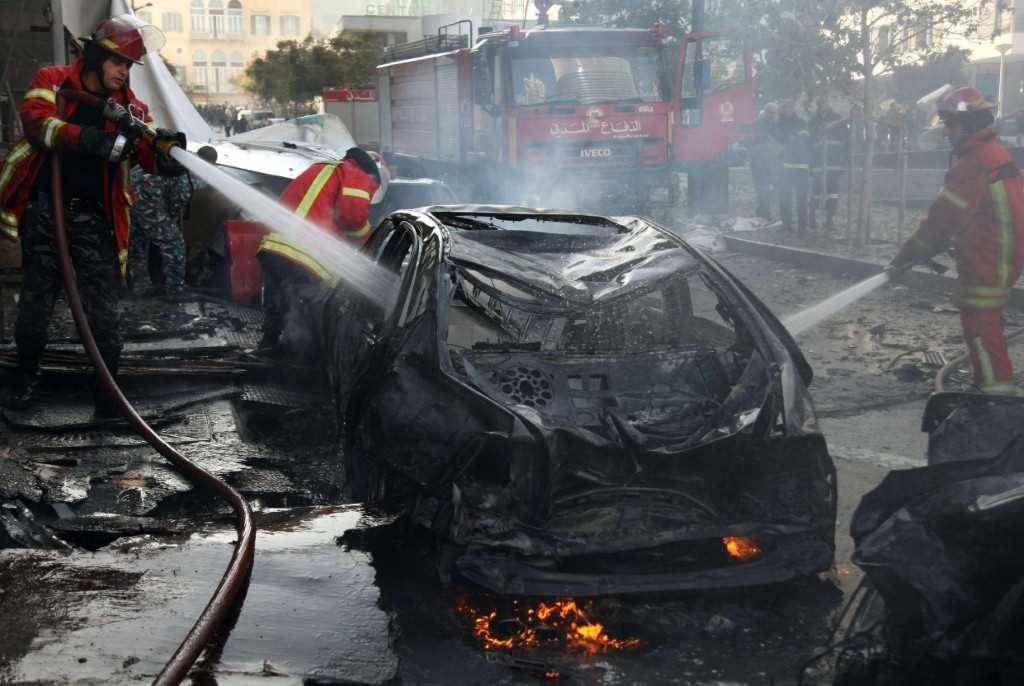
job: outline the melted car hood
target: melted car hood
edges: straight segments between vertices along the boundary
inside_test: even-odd
[[[480,270],[490,276],[501,277],[578,305],[597,303],[641,290],[669,276],[683,277],[698,270],[701,266],[697,259],[676,241],[650,226],[606,236],[580,235],[512,230],[468,230],[452,229],[451,260],[460,267]]]

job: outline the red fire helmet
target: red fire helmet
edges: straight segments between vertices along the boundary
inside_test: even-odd
[[[122,14],[103,21],[90,36],[80,37],[83,41],[95,43],[109,52],[139,64],[143,55],[157,51],[164,45],[165,38],[162,32],[154,26],[141,21],[133,14]]]
[[[979,90],[970,86],[963,86],[951,90],[940,98],[936,105],[937,112],[940,116],[979,111],[996,107],[991,103],[987,102]]]

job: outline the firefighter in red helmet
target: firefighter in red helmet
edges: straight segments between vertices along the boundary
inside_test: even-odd
[[[185,171],[175,162],[159,152],[158,144],[166,139],[180,140],[180,134],[159,129],[154,143],[137,137],[137,133],[119,131],[118,125],[104,117],[103,104],[110,98],[144,122],[152,122],[146,105],[137,99],[128,85],[130,67],[162,45],[163,34],[129,14],[103,21],[84,41],[84,55],[70,65],[45,67],[37,71],[18,110],[26,137],[11,148],[0,170],[0,235],[21,242],[23,272],[15,334],[21,383],[11,399],[12,406],[24,408],[35,399],[41,357],[46,344],[48,323],[61,282],[54,238],[51,168],[54,154],[61,155],[61,180],[71,253],[84,306],[106,365],[116,375],[122,343],[119,330],[118,299],[127,261],[132,193],[129,184],[131,166],[138,163],[151,173],[174,175]],[[97,415],[112,416],[116,410],[97,382],[94,386]],[[85,91],[97,98],[76,100],[65,93]]]
[[[919,228],[901,248],[892,263],[893,268],[902,269],[951,247],[956,259],[959,283],[953,298],[960,309],[962,326],[976,385],[983,393],[1016,394],[1003,328],[1002,312],[1024,263],[1024,184],[1012,157],[997,141],[991,104],[974,87],[960,87],[948,91],[937,103],[938,115],[944,123],[944,133],[952,145],[954,158],[946,177],[944,186]]]

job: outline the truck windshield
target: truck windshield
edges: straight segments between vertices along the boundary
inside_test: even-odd
[[[554,102],[586,104],[627,100],[642,102],[655,102],[665,100],[659,69],[659,49],[655,47],[638,47],[621,51],[609,50],[607,46],[593,47],[571,46],[557,51],[548,51],[543,55],[536,54],[512,55],[511,64],[514,104],[519,105],[535,105]]]
[[[698,43],[702,46],[703,60],[708,64],[710,82],[705,84],[704,95],[719,92],[739,85],[745,82],[746,74],[742,44],[729,38],[715,37],[688,41],[686,48],[686,64],[681,93],[683,99],[697,96],[693,66],[695,62]]]

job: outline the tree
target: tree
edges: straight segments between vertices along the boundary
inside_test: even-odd
[[[903,102],[915,102],[923,96],[947,84],[955,85],[967,83],[966,68],[969,52],[962,48],[950,46],[943,53],[925,57],[918,63],[903,65],[896,68],[893,73],[892,90],[894,97]]]
[[[868,118],[874,117],[879,77],[893,73],[899,68],[933,59],[945,51],[944,42],[950,38],[971,36],[977,29],[976,7],[967,5],[967,0],[853,0],[845,7],[840,30],[835,36],[836,49],[849,55],[856,75],[860,77],[852,84],[861,102],[862,110]],[[870,240],[875,142],[875,126],[866,125],[865,147],[855,243],[862,245]]]
[[[754,53],[760,91],[770,98],[798,98],[838,92],[858,101],[869,119],[874,116],[880,77],[905,78],[917,68],[926,70],[916,75],[958,74],[957,63],[963,54],[945,47],[949,38],[973,36],[978,27],[977,8],[974,0],[786,0],[739,0],[708,7],[708,29],[741,38]],[[576,0],[566,14],[571,21],[608,24],[615,26],[648,26],[660,20],[672,35],[683,35],[689,25],[689,0],[656,0],[650,4],[635,0]],[[861,181],[856,240],[859,245],[869,240],[875,130],[871,125],[865,127],[864,170]]]
[[[291,114],[305,108],[327,86],[363,86],[372,81],[381,52],[379,44],[371,38],[347,36],[343,34],[329,40],[319,40],[309,37],[302,41],[282,41],[277,44],[277,49],[269,52],[263,57],[253,60],[246,69],[243,88],[266,101],[274,101]]]
[[[597,25],[621,28],[649,28],[659,23],[664,24],[667,35],[681,37],[689,28],[690,0],[652,0],[648,2],[641,0],[574,0],[563,5],[561,17],[565,22],[582,25]]]

